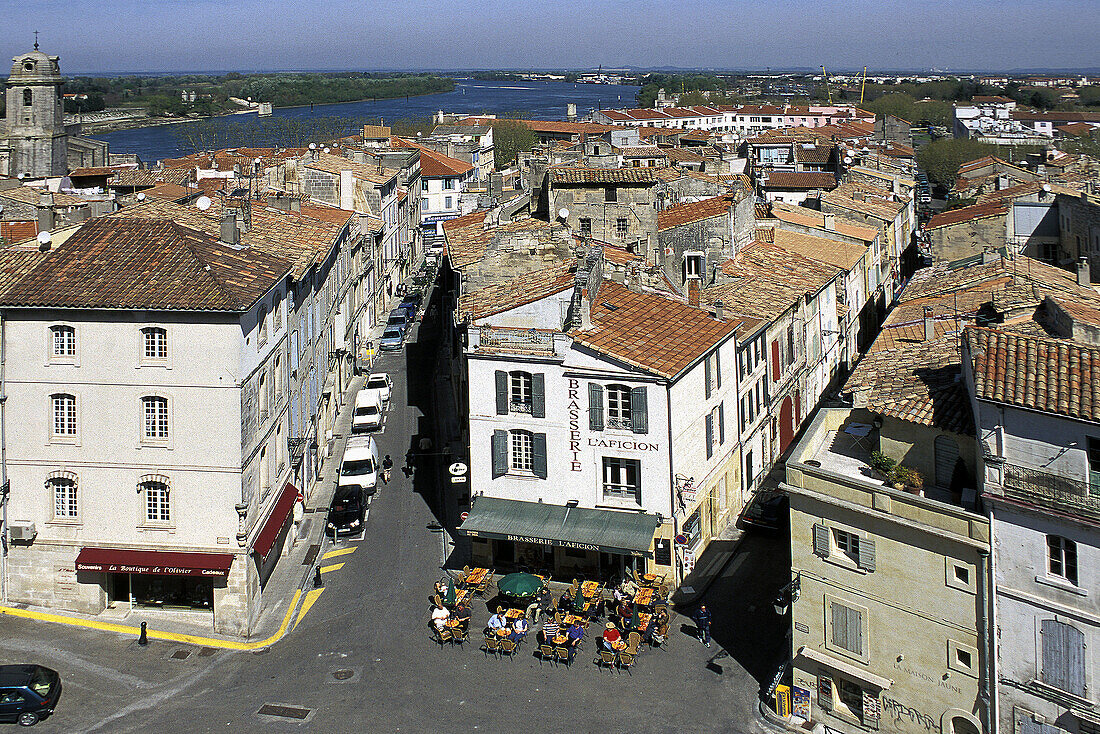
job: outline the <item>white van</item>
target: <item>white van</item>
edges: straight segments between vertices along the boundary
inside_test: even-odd
[[[356,396],[351,430],[353,435],[363,433],[381,428],[383,417],[383,402],[380,392],[374,389],[361,389]]]

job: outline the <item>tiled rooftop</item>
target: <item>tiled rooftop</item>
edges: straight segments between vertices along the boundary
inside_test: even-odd
[[[361,164],[339,156],[319,152],[315,161],[307,155],[303,164],[307,168],[318,170],[334,175],[339,175],[341,171],[350,170],[355,178],[377,185],[383,185],[393,180],[399,173],[396,169],[381,168],[375,165]]]
[[[676,204],[659,212],[657,218],[657,231],[662,231],[693,222],[717,216],[728,215],[730,209],[741,197],[733,195],[723,195],[694,202]]]
[[[825,215],[821,212],[808,208],[781,202],[773,202],[768,213],[772,217],[781,221],[819,229],[825,229]],[[878,230],[839,215],[834,215],[833,220],[834,229],[837,233],[862,240],[866,242],[873,242],[878,235]],[[758,209],[758,218],[770,218],[766,215],[761,217]]]
[[[549,170],[552,184],[650,184],[658,181],[654,169],[650,168],[623,168],[613,169],[574,167],[553,167]]]
[[[774,244],[784,249],[810,259],[828,264],[847,271],[854,270],[869,250],[865,245],[843,241],[777,228],[772,236]]]
[[[937,213],[931,218],[924,228],[929,230],[976,220],[1006,215],[1009,206],[1000,200]]]
[[[819,171],[796,172],[792,171],[769,171],[764,188],[771,190],[776,189],[822,189],[831,190],[837,186],[836,178],[832,173]]]
[[[507,311],[542,299],[573,287],[575,279],[576,261],[572,262],[560,262],[538,271],[529,271],[512,278],[505,278],[477,289],[462,294],[457,309],[463,318],[473,321]]]

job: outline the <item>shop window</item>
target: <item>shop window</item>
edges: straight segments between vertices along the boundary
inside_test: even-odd
[[[846,679],[838,677],[836,681],[836,688],[839,701],[838,712],[847,714],[858,721],[863,722],[863,691],[860,686]]]
[[[76,356],[76,349],[75,330],[72,326],[64,325],[57,325],[50,328],[51,336],[51,357],[64,359]]]
[[[76,396],[69,394],[55,394],[51,396],[52,416],[52,436],[58,438],[73,438],[77,436],[77,425]]]
[[[213,581],[209,579],[185,577],[181,578],[147,575],[131,575],[131,590],[134,605],[158,608],[213,609]]]
[[[640,460],[612,457],[603,457],[603,500],[624,500],[641,504]]]
[[[168,356],[167,339],[167,334],[165,328],[155,327],[146,327],[141,330],[143,346],[143,356],[145,361],[151,361],[166,360]]]

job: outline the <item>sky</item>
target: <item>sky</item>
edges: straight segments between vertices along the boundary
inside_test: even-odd
[[[1100,0],[647,0],[522,0],[310,0],[301,3],[282,0],[0,0],[3,51],[9,58],[32,47],[37,29],[42,50],[60,57],[63,74],[94,72],[322,69],[482,69],[660,67],[740,69],[772,68],[889,69],[1005,70],[1017,68],[1100,68]]]

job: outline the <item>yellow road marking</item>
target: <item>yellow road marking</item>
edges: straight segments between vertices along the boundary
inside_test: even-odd
[[[356,550],[357,546],[353,546],[345,548],[332,550],[323,554],[322,560],[352,553]]]
[[[296,590],[279,629],[270,637],[261,641],[249,643],[148,629],[146,635],[150,638],[224,649],[243,650],[253,650],[266,647],[280,639],[285,633],[301,595],[301,590]],[[140,634],[140,628],[131,626],[85,619],[10,607],[0,606],[0,614],[29,619],[105,631],[135,635]]]
[[[319,597],[324,590],[323,586],[322,588],[311,590],[306,594],[299,612],[292,629],[295,629],[305,615]]]
[[[332,571],[336,571],[342,568],[345,564],[342,562],[326,566],[322,566],[320,569],[321,573],[324,573]]]

